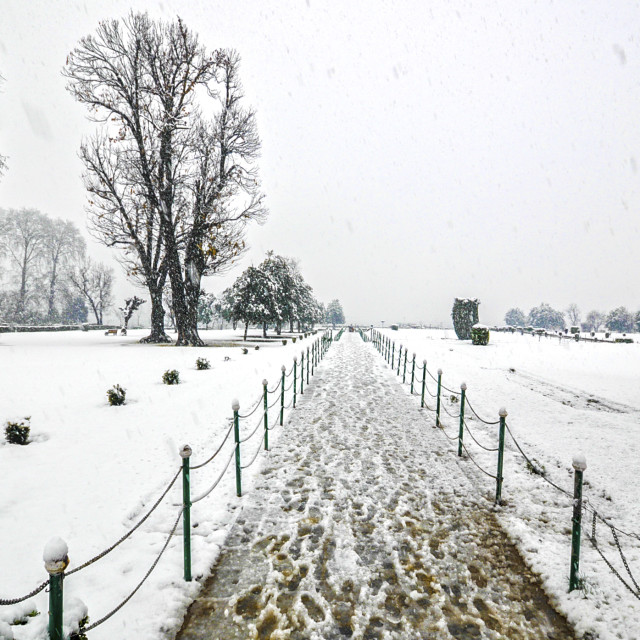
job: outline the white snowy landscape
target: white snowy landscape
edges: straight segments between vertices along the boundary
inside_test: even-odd
[[[243,354],[239,347],[180,349],[139,345],[137,331],[126,337],[105,336],[102,332],[1,334],[0,415],[3,421],[30,416],[32,441],[26,446],[0,444],[2,534],[0,600],[23,596],[47,579],[41,556],[48,541],[57,535],[68,544],[70,561],[67,573],[112,545],[143,517],[175,476],[180,466],[179,448],[188,443],[193,448],[192,467],[210,457],[228,430],[232,399],[239,399],[242,413],[259,401],[264,377],[275,388],[282,372],[319,334],[292,345],[273,342]],[[638,440],[640,345],[584,343],[493,332],[488,347],[479,347],[457,340],[452,330],[383,330],[383,334],[417,354],[417,371],[426,357],[431,374],[443,369],[443,384],[456,391],[466,381],[468,401],[486,421],[497,420],[500,406],[508,410],[507,424],[527,455],[560,487],[573,492],[572,457],[579,453],[586,455],[584,500],[620,530],[637,534],[640,511],[640,485],[637,481]],[[578,637],[637,639],[640,603],[609,570],[586,539],[592,522],[585,511],[581,564],[582,589],[568,593],[571,516],[571,500],[530,471],[508,437],[504,471],[503,504],[497,511],[500,522],[529,565],[539,574],[552,601],[576,629]],[[89,634],[89,638],[172,638],[180,627],[184,613],[216,559],[244,500],[236,498],[232,464],[213,493],[192,507],[193,583],[184,583],[181,524],[150,578],[124,608]],[[64,580],[65,615],[80,617],[86,604],[91,624],[103,616],[129,595],[154,562],[176,520],[183,497],[179,478],[161,505],[133,535],[110,554]],[[0,608],[0,636],[22,640],[46,638],[47,595],[44,591],[22,604]],[[457,459],[456,444],[442,437],[442,448],[470,479],[472,490],[491,506],[496,484],[466,459]],[[213,464],[192,472],[192,498],[211,486],[233,448],[230,440]],[[630,582],[609,532],[599,523],[598,544],[621,576]],[[480,443],[495,447],[498,427],[484,425],[467,409],[467,421]],[[620,534],[620,542],[632,571],[638,574],[640,547],[639,539]],[[483,451],[466,438],[465,443],[478,464],[495,474],[496,453]],[[118,383],[128,391],[125,406],[110,407],[105,391]],[[416,397],[405,397],[427,429],[433,428],[433,415],[420,410],[419,385]],[[271,432],[270,443],[277,448],[287,448],[287,423]],[[243,476],[243,490],[249,494],[266,453]],[[166,369],[179,369],[181,383],[174,387],[161,384]],[[201,332],[207,342],[238,337],[233,332]],[[457,421],[441,413],[446,433],[457,434]],[[213,368],[204,372],[195,369],[196,357],[208,357]],[[243,437],[252,431],[259,411],[243,423]],[[378,354],[379,375],[395,376]],[[443,406],[455,416],[456,406],[443,391]],[[333,367],[335,343],[320,368]],[[341,340],[361,340],[357,334],[346,334]],[[247,443],[245,456],[253,455],[254,443]],[[428,377],[426,387],[435,393],[435,383]],[[284,490],[276,481],[273,492]]]

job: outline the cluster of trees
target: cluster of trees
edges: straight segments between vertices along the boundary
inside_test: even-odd
[[[208,51],[180,18],[170,22],[154,21],[145,13],[132,13],[123,20],[102,20],[94,34],[83,37],[68,57],[63,71],[69,92],[89,110],[89,118],[98,123],[97,133],[83,141],[79,153],[84,166],[83,180],[89,195],[87,210],[91,234],[106,245],[120,249],[120,260],[130,278],[148,290],[151,307],[151,333],[145,340],[151,342],[170,342],[164,328],[163,292],[169,287],[171,309],[178,335],[176,345],[202,345],[197,329],[202,277],[224,272],[245,249],[244,234],[247,223],[266,217],[255,164],[261,148],[253,109],[246,107],[239,75],[240,56],[228,48]]]
[[[325,310],[323,305],[314,298],[312,288],[306,283],[295,261],[269,252],[263,262],[257,267],[249,267],[237,279],[234,284],[223,292],[219,305],[219,313],[223,318],[236,324],[242,322],[245,326],[244,339],[246,340],[249,325],[262,325],[264,338],[266,337],[268,325],[273,325],[280,336],[284,323],[289,323],[289,330],[293,332],[295,323],[299,331],[325,319]]]
[[[87,321],[90,309],[97,324],[103,324],[104,313],[112,304],[113,271],[102,264],[95,263],[86,255],[86,244],[77,227],[71,222],[52,218],[34,209],[0,210],[0,321],[23,324],[43,324],[54,323],[73,324]]]
[[[581,313],[579,307],[574,303],[570,304],[564,312],[554,309],[549,304],[543,303],[537,307],[532,308],[526,317],[522,310],[518,308],[512,308],[505,315],[505,323],[510,326],[530,326],[539,327],[551,330],[561,330],[566,327],[565,316],[571,326],[579,326],[584,331],[598,331],[604,327],[612,331],[625,332],[640,331],[640,310],[634,314],[623,307],[619,307],[607,313],[593,310],[586,315],[585,321],[581,323]]]

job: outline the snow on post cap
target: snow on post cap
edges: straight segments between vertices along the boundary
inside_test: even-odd
[[[427,364],[427,360],[425,358],[423,361],[423,365],[426,365]]]
[[[236,399],[235,398],[232,402],[232,410],[234,411],[238,411],[240,408],[240,404],[238,400]]]
[[[414,351],[413,356],[414,361],[416,357],[416,353]]]
[[[281,371],[284,372],[286,371],[286,369],[285,365],[282,365],[281,367]]]
[[[265,386],[265,388],[268,384],[268,382],[266,378],[262,381],[263,386]]]
[[[441,368],[440,367],[437,371],[437,372],[439,376],[442,375],[443,372]]]
[[[506,409],[505,407],[501,407],[499,411],[499,416],[502,418],[506,418],[508,414]]]
[[[577,470],[584,471],[587,467],[585,454],[579,453],[581,454],[577,454],[573,456],[572,466]]]
[[[460,390],[466,391],[467,387],[466,383],[464,382],[462,382],[460,388],[462,389]]]
[[[185,444],[181,449],[179,453],[182,458],[188,458],[192,455],[192,451],[191,447],[187,444]]]
[[[296,364],[297,362],[297,357],[295,354],[293,357],[293,360]]]
[[[65,541],[58,537],[54,537],[49,540],[44,549],[43,558],[47,572],[51,574],[57,574],[62,573],[69,564],[68,553],[68,547]]]

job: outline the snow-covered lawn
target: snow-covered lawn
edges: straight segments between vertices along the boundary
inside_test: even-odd
[[[581,453],[586,456],[584,498],[602,515],[625,532],[640,533],[640,483],[638,479],[640,450],[640,344],[584,343],[526,335],[492,332],[489,345],[482,347],[457,340],[454,331],[404,330],[383,330],[387,337],[409,350],[409,363],[415,351],[417,376],[425,358],[434,377],[440,367],[443,371],[443,384],[459,392],[461,382],[467,383],[467,397],[476,411],[487,421],[497,421],[500,407],[508,409],[507,423],[526,454],[545,470],[548,478],[569,492],[573,492],[573,456]],[[499,509],[501,521],[531,566],[542,575],[547,589],[580,632],[593,630],[602,638],[640,638],[640,603],[609,570],[583,534],[591,530],[590,510],[584,514],[581,571],[585,588],[567,595],[571,521],[571,500],[530,471],[508,437],[502,495],[507,504]],[[624,567],[609,530],[599,521],[596,535],[603,551],[630,586],[634,586]],[[467,406],[466,415],[476,438],[488,448],[497,446],[498,427],[486,425],[474,418]],[[640,582],[640,538],[620,535],[620,541],[635,579]],[[496,474],[496,453],[481,450],[467,435],[465,442],[472,456],[486,470]],[[463,461],[489,500],[495,493],[495,481],[482,474],[471,462]],[[459,421],[441,413],[448,435],[456,436]],[[443,393],[444,407],[455,417],[459,406]],[[431,392],[436,392],[436,383],[428,376]],[[435,404],[428,393],[427,402]]]
[[[283,346],[278,341],[243,355],[238,347],[183,349],[139,345],[136,331],[125,337],[107,337],[100,333],[0,334],[0,422],[30,415],[33,442],[25,447],[0,443],[1,488],[0,493],[0,600],[25,595],[46,579],[41,553],[49,539],[58,535],[69,544],[70,570],[112,545],[146,513],[180,468],[179,448],[186,442],[193,448],[192,466],[208,458],[228,429],[232,398],[239,398],[242,411],[250,408],[261,392],[264,377],[272,387],[279,381],[281,365],[291,366],[293,356],[311,345],[311,339]],[[637,479],[640,439],[640,345],[579,343],[492,332],[490,344],[483,348],[456,340],[453,331],[383,331],[416,354],[419,365],[425,357],[432,374],[442,367],[444,384],[455,390],[465,380],[471,405],[484,419],[497,420],[500,406],[508,408],[508,424],[524,449],[558,486],[573,490],[572,456],[584,452],[587,460],[585,497],[603,515],[624,531],[640,531],[640,483]],[[570,500],[528,470],[509,441],[504,472],[502,523],[532,567],[543,576],[546,588],[579,631],[593,630],[602,638],[638,638],[640,604],[611,573],[584,538],[581,571],[586,589],[568,595]],[[179,479],[161,506],[129,540],[101,560],[65,580],[65,599],[81,598],[93,623],[123,600],[140,581],[157,556],[179,512],[181,488]],[[90,634],[90,638],[153,639],[173,637],[198,586],[183,582],[181,525],[157,568],[127,606]],[[193,507],[193,578],[207,574],[241,502],[235,498],[234,474],[230,468],[218,489]],[[16,640],[41,637],[47,616],[47,594],[43,591],[26,604],[0,608],[0,627],[34,608],[41,613],[24,626],[11,626]],[[211,485],[230,452],[230,442],[213,463],[192,473],[192,497]],[[460,462],[489,501],[496,485],[465,459]],[[498,429],[470,418],[469,425],[480,442],[494,447]],[[620,537],[634,574],[640,573],[640,545],[636,539]],[[598,536],[604,551],[620,572],[625,571],[605,527],[600,524]],[[495,474],[495,454],[481,450],[467,439],[469,450],[480,465]],[[126,406],[109,407],[105,391],[117,383],[128,389]],[[180,370],[181,385],[163,386],[161,376],[166,369]],[[208,357],[213,367],[207,371],[196,371],[195,358]],[[442,413],[449,435],[457,432],[457,421]],[[230,338],[230,333],[204,332],[205,339]],[[259,465],[254,465],[244,476],[246,491]],[[243,424],[247,433],[259,417],[258,412]],[[458,406],[447,399],[444,406],[455,415]],[[274,430],[269,438],[273,443],[281,430]],[[457,463],[452,443],[451,464]],[[254,452],[252,443],[243,456]],[[419,396],[406,402],[419,404]]]
[[[2,475],[0,494],[0,600],[26,595],[47,578],[41,555],[48,540],[56,535],[67,541],[71,562],[68,571],[112,545],[142,517],[164,490],[180,467],[179,449],[186,442],[193,448],[192,467],[212,455],[228,428],[233,398],[239,399],[242,413],[250,409],[261,394],[264,377],[272,389],[280,379],[282,365],[290,369],[294,355],[300,356],[321,334],[283,346],[279,340],[243,354],[239,347],[179,348],[136,344],[145,332],[131,331],[126,338],[95,332],[0,334],[0,423],[0,467]],[[179,478],[164,502],[134,535],[102,560],[65,579],[65,598],[79,597],[87,606],[91,622],[98,620],[131,592],[156,558],[177,517],[182,499],[181,482]],[[196,583],[186,584],[182,579],[182,523],[153,574],[127,606],[90,634],[92,638],[148,638],[171,637],[181,622],[184,609],[196,591]],[[193,577],[206,574],[217,554],[237,505],[233,469],[228,470],[221,485],[207,498],[193,507]],[[0,607],[0,638],[7,623],[36,608],[41,614],[24,626],[11,626],[16,639],[39,637],[47,621],[48,597],[44,591],[25,604]],[[231,452],[231,438],[218,458],[208,466],[191,473],[193,498],[210,486]],[[28,446],[8,445],[3,437],[5,421],[31,416],[31,442]],[[106,391],[117,383],[127,390],[127,403],[119,408],[108,406]],[[201,332],[206,341],[242,337],[241,332]],[[180,371],[180,385],[168,386],[162,383],[162,374],[170,368]],[[211,362],[211,370],[196,371],[195,360],[203,356]],[[242,424],[246,435],[260,418],[259,411]],[[258,464],[244,472],[247,490]],[[254,455],[256,439],[246,444],[245,456]],[[278,428],[269,435],[272,443],[277,438]]]

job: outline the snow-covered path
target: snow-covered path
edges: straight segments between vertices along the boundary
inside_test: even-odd
[[[447,450],[441,434],[407,396],[379,356],[355,334],[346,334],[333,348],[269,456],[253,491],[243,499],[245,503],[215,570],[188,613],[178,638],[185,640],[200,638],[408,638],[573,638],[566,622],[550,607],[536,577],[526,567],[489,510]]]

